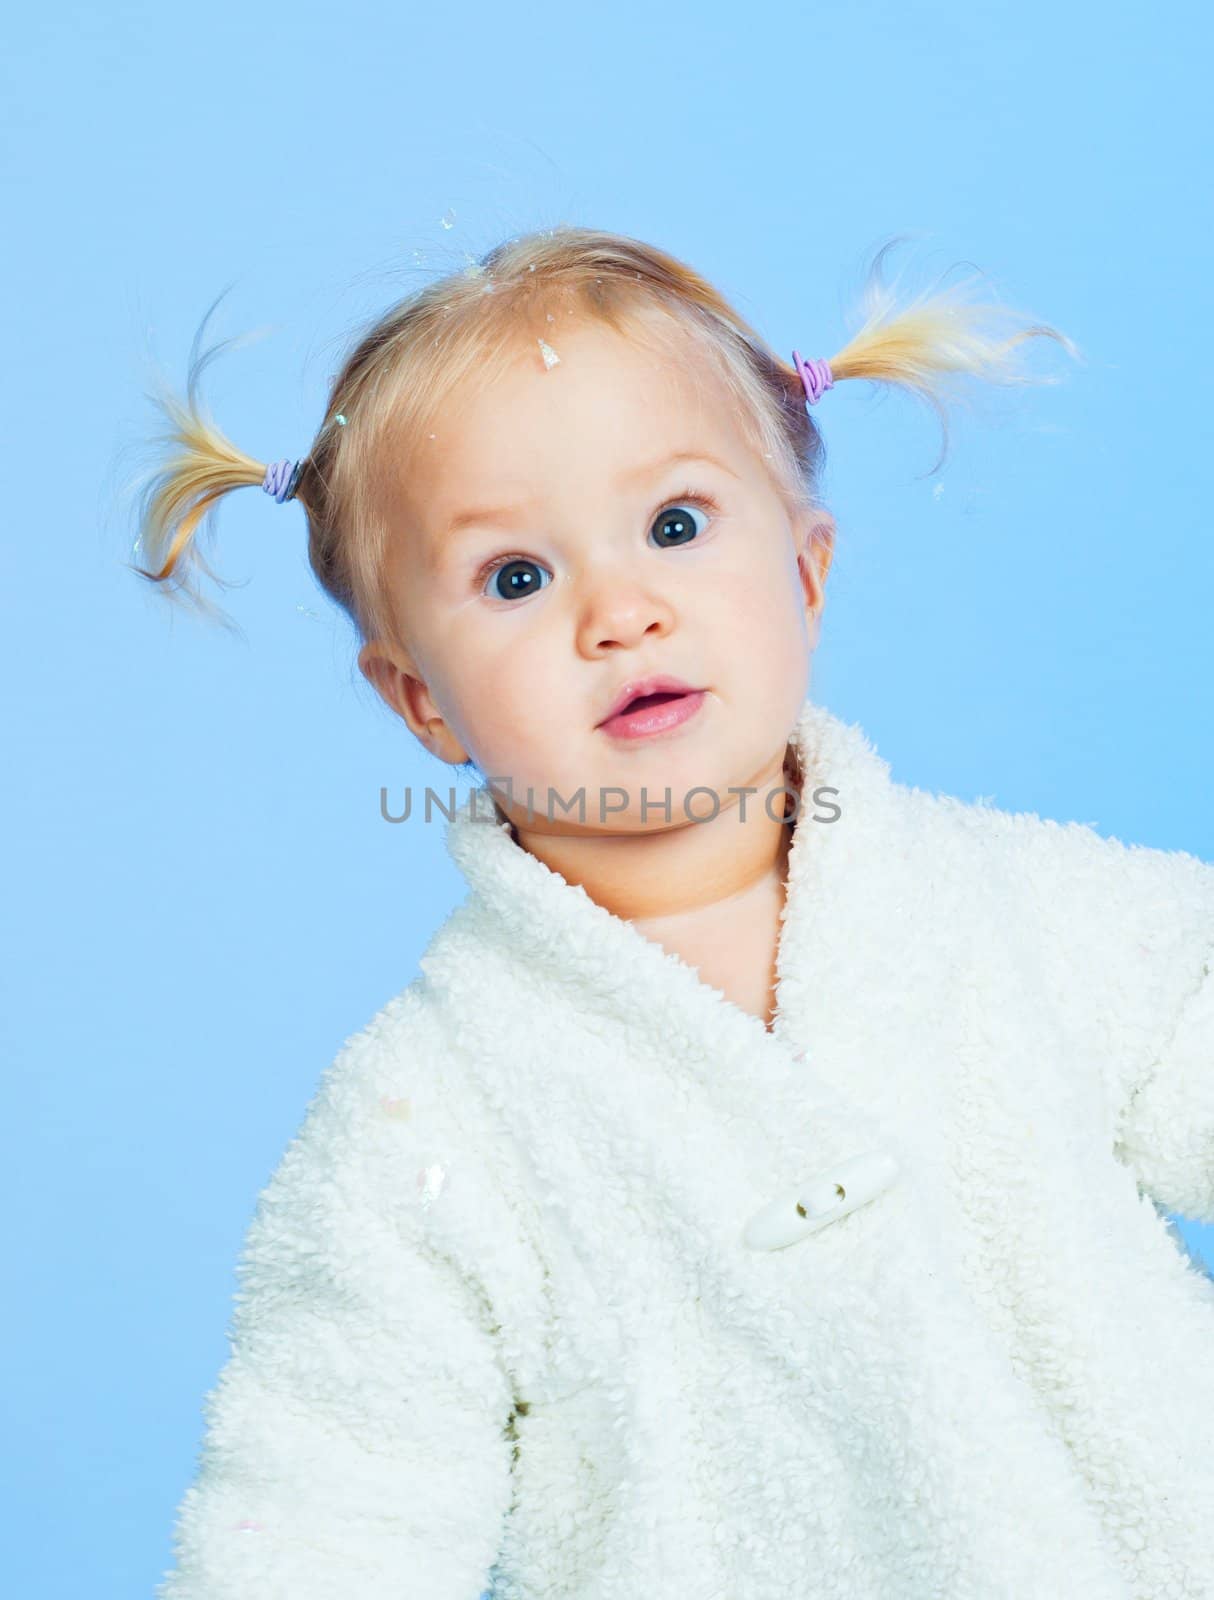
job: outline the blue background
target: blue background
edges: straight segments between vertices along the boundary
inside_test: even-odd
[[[1211,152],[1208,15],[1194,3],[1167,8],[935,3],[528,7],[277,6],[216,0],[200,12],[121,4],[25,8],[8,23],[3,88],[4,534],[5,831],[3,1211],[8,1222],[4,1482],[9,1592],[52,1597],[149,1595],[168,1562],[170,1526],[202,1433],[201,1402],[224,1360],[234,1263],[256,1199],[340,1043],[411,979],[424,944],[463,890],[436,828],[380,821],[379,786],[448,782],[356,673],[353,637],[307,570],[302,511],[249,491],[222,505],[212,563],[241,586],[220,597],[244,638],[173,615],[125,566],[135,536],[131,491],[159,422],[143,395],[153,364],[179,386],[198,319],[228,284],[210,339],[256,333],[209,368],[203,392],[221,428],[261,461],[305,452],[340,354],[365,318],[512,233],[568,221],[619,229],[659,243],[703,269],[780,351],[829,356],[855,327],[846,317],[872,249],[895,232],[914,235],[893,257],[920,287],[955,261],[973,260],[1008,302],[1069,332],[1087,363],[1039,343],[1029,364],[1059,386],[984,393],[955,421],[951,459],[934,479],[938,426],[916,401],[849,382],[820,411],[830,456],[824,490],[841,528],[813,694],[867,731],[900,780],[1214,859],[1211,783],[1211,251],[1204,224]],[[1214,1228],[1183,1227],[1191,1244],[1214,1258]]]

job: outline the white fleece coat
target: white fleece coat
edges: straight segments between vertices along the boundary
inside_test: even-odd
[[[433,937],[414,981],[341,1049],[260,1201],[241,1264],[230,1357],[212,1394],[199,1470],[181,1505],[163,1600],[475,1600],[487,1588],[504,1600],[1189,1600],[1214,1596],[1214,1290],[1163,1213],[1214,1220],[1214,865],[899,784],[860,730],[806,701],[793,737],[806,779],[790,856],[773,1031],[520,847],[484,796],[446,825],[447,846],[472,890]]]

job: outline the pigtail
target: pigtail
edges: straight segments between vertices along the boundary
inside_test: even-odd
[[[288,481],[233,445],[201,407],[198,382],[207,365],[232,339],[201,355],[198,347],[213,304],[194,339],[184,402],[164,384],[151,398],[172,426],[158,441],[168,447],[143,500],[134,571],[148,581],[215,614],[191,581],[198,571],[220,583],[202,554],[202,535],[214,532],[210,514],[229,490],[268,485],[276,499],[298,497],[306,513],[308,561],[320,587],[347,614],[362,641],[393,638],[398,625],[398,601],[387,558],[399,534],[389,498],[402,461],[432,436],[432,417],[462,381],[490,383],[545,331],[554,305],[686,360],[688,335],[725,384],[748,441],[786,496],[815,510],[826,447],[817,421],[825,355],[807,321],[797,336],[802,349],[813,349],[812,382],[806,387],[806,364],[788,364],[704,276],[665,251],[621,234],[563,225],[505,241],[464,271],[446,275],[399,301],[365,329],[335,376],[321,425]],[[1007,308],[994,295],[970,293],[983,274],[946,287],[944,278],[914,298],[884,284],[881,270],[897,236],[876,251],[860,301],[856,331],[829,361],[832,384],[854,377],[903,388],[936,410],[948,450],[947,400],[970,378],[1005,384],[1060,381],[1022,371],[1020,349],[1033,338],[1049,337],[1077,357],[1073,342],[1057,330]]]
[[[1058,378],[1029,374],[1020,365],[1021,347],[1034,338],[1046,337],[1060,344],[1075,360],[1083,359],[1072,339],[1049,325],[1033,321],[993,298],[971,298],[982,273],[943,288],[938,285],[901,305],[898,290],[882,281],[882,268],[887,254],[900,239],[887,241],[874,258],[861,298],[862,325],[830,362],[832,379],[863,378],[907,389],[929,405],[940,419],[944,440],[943,452],[931,471],[938,471],[948,452],[948,414],[945,402],[962,398],[964,379],[976,379],[1004,386],[1057,383]]]
[[[201,534],[215,534],[211,514],[225,494],[239,488],[264,486],[268,467],[239,449],[216,425],[200,400],[199,383],[206,366],[235,339],[226,340],[200,354],[202,334],[218,302],[218,298],[204,316],[192,344],[184,402],[158,374],[156,391],[146,395],[171,424],[171,431],[153,436],[153,442],[171,447],[175,451],[148,474],[140,505],[134,553],[142,555],[147,564],[126,563],[134,571],[175,599],[181,599],[230,628],[232,621],[205,599],[195,581],[196,572],[202,572],[222,587],[231,587],[210,567],[201,548]]]

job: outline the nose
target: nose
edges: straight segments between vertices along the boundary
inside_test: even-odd
[[[674,625],[674,608],[662,593],[636,576],[623,570],[622,564],[607,564],[592,572],[585,572],[578,626],[578,646],[583,655],[594,656],[616,649],[634,647],[644,639],[666,635]]]

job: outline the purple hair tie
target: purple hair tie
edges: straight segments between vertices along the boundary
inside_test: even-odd
[[[300,461],[293,463],[287,458],[267,466],[262,486],[264,491],[272,495],[280,505],[294,497],[304,463]]]
[[[812,405],[818,402],[825,391],[833,386],[834,381],[829,362],[823,359],[804,361],[797,350],[793,350],[793,360],[807,397],[807,404]]]

